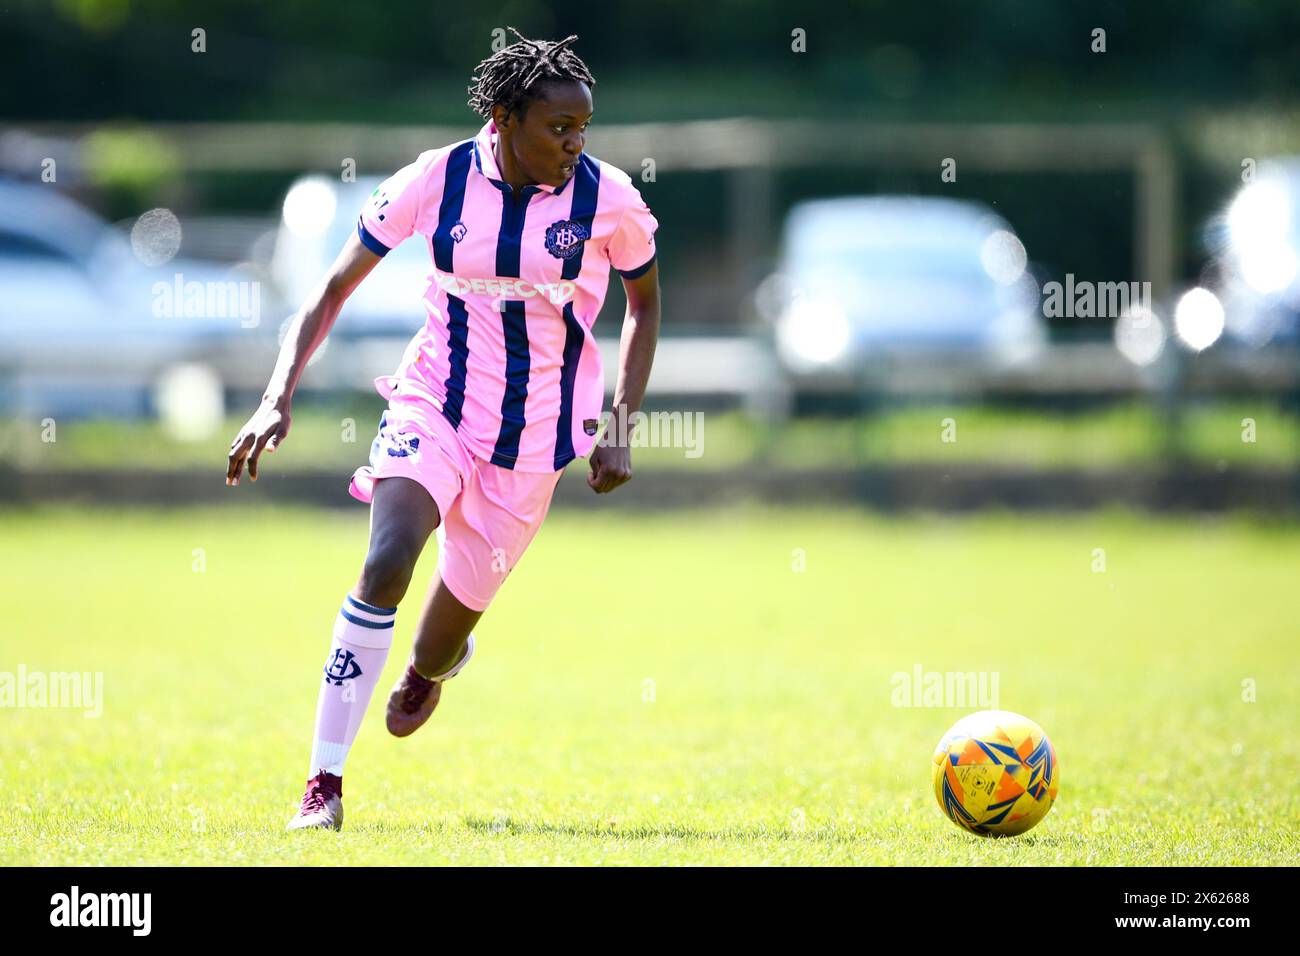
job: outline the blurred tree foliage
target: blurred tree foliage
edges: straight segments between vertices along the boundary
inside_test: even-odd
[[[1107,118],[1157,114],[1186,104],[1290,103],[1300,87],[1300,4],[1293,0],[1110,0],[1086,3],[991,0],[900,4],[883,0],[811,0],[795,5],[777,0],[612,4],[578,0],[549,4],[528,0],[483,5],[396,0],[374,5],[316,0],[226,0],[221,3],[156,0],[11,0],[0,14],[0,117],[37,119],[349,118],[407,122],[464,120],[466,111],[460,92],[474,66],[489,50],[493,30],[510,24],[533,36],[581,35],[578,48],[609,95],[600,100],[602,119],[733,115],[922,116],[929,118]],[[791,30],[807,32],[807,53],[791,52]],[[191,52],[191,30],[206,30],[206,53]],[[1106,53],[1092,52],[1095,28],[1106,30]]]

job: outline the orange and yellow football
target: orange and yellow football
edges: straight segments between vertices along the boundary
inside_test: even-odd
[[[1007,711],[992,710],[976,712],[961,719],[943,736],[933,756],[933,781],[936,798],[946,816],[965,830],[983,836],[1014,836],[1028,831],[1047,815],[1058,793],[1060,769],[1054,748],[1041,727],[1029,718]]]

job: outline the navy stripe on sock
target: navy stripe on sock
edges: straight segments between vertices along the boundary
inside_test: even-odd
[[[346,596],[346,601],[361,610],[380,615],[391,615],[396,613],[397,608],[384,608],[373,606],[355,599],[350,594]]]
[[[348,621],[354,624],[372,629],[389,629],[393,628],[395,624],[395,620],[380,623],[356,617],[348,613],[345,607],[340,607],[340,614]]]

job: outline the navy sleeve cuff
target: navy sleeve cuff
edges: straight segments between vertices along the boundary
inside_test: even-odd
[[[627,271],[615,269],[618,274],[625,279],[637,279],[646,273],[654,264],[657,257],[657,252],[656,255],[652,255],[650,259],[642,265],[636,268]]]
[[[365,228],[364,224],[358,221],[358,235],[363,245],[377,256],[384,257],[391,249],[378,240]]]

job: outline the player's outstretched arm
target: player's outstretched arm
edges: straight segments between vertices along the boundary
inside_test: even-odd
[[[590,471],[586,481],[595,493],[606,493],[631,480],[630,442],[633,416],[641,408],[651,370],[659,332],[661,312],[657,262],[641,277],[623,280],[628,304],[620,341],[620,363],[615,392],[612,418],[589,458]]]
[[[263,450],[273,452],[288,434],[292,395],[311,356],[330,331],[348,297],[381,259],[365,247],[354,232],[328,272],[311,292],[293,319],[283,341],[276,365],[259,407],[240,430],[231,444],[226,481],[226,485],[237,485],[245,462],[252,481],[257,479],[258,460]]]

